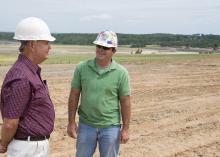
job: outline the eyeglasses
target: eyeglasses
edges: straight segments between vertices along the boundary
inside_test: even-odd
[[[96,45],[96,48],[102,49],[101,48],[104,50],[110,50],[112,48],[110,47],[105,47],[100,45]]]

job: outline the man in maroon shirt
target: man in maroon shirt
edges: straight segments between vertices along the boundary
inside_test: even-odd
[[[55,114],[54,107],[49,95],[46,80],[42,80],[40,73],[41,69],[38,65],[48,58],[48,54],[51,47],[49,41],[53,41],[56,39],[51,36],[48,26],[43,20],[35,17],[30,17],[22,20],[17,26],[15,33],[14,39],[18,40],[22,43],[19,49],[20,53],[17,60],[6,75],[1,90],[0,108],[3,120],[3,124],[1,130],[0,153],[5,153],[7,150],[7,157],[21,157],[28,156],[32,157],[43,156],[43,157],[48,156],[49,144],[48,140],[52,131],[53,131]]]

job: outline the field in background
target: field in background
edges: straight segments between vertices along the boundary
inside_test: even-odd
[[[208,54],[204,55],[198,54],[181,54],[177,55],[151,54],[131,55],[126,47],[118,53],[114,58],[122,63],[128,70],[131,78],[132,92],[131,100],[132,104],[132,111],[130,131],[130,141],[126,144],[121,146],[120,153],[120,157],[220,157],[220,107],[219,103],[220,97],[220,55],[216,54]],[[71,78],[76,65],[80,61],[94,56],[94,47],[87,46],[83,47],[79,46],[70,46],[54,45],[52,54],[47,62],[52,64],[42,64],[42,78],[48,80],[51,97],[55,105],[56,114],[55,127],[54,131],[51,136],[50,143],[51,148],[50,157],[74,157],[75,149],[75,140],[68,137],[66,132],[67,120],[67,104],[70,87]],[[12,62],[16,59],[17,53],[8,51],[7,56],[1,49],[6,48],[0,46],[0,83],[2,83],[5,74],[10,67]],[[99,156],[96,150],[95,157]],[[0,155],[0,157],[5,157],[4,155]],[[5,64],[1,63],[5,60]]]
[[[114,55],[114,59],[119,62],[122,63],[143,63],[155,61],[179,60],[197,59],[207,58],[214,58],[219,56],[219,54],[198,54],[198,52],[187,52],[175,51],[170,48],[170,53],[168,48],[161,50],[163,49],[158,50],[158,47],[154,49],[151,46],[150,49],[143,49],[143,53],[141,54],[131,54],[131,52],[133,52],[137,49],[133,48],[129,48],[128,46],[118,47],[116,54]],[[49,55],[49,59],[44,62],[43,64],[68,64],[77,63],[83,60],[86,60],[94,57],[95,55],[95,48],[94,46],[90,46],[68,45],[52,45],[52,48]],[[6,65],[13,64],[16,59],[17,59],[19,43],[14,44],[0,45],[0,65]]]

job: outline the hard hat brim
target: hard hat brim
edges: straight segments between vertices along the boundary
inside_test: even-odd
[[[28,36],[29,37],[25,36],[27,37],[21,36],[14,36],[13,39],[21,41],[20,40],[32,41],[35,40],[40,40],[51,41],[55,41],[56,39],[56,38],[52,36],[48,36],[36,38],[34,35],[34,37]]]

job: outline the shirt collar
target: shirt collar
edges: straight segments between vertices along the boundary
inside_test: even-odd
[[[18,61],[23,62],[32,72],[36,74],[36,73],[40,73],[41,69],[38,65],[33,64],[33,62],[24,55],[23,54],[19,54],[18,59]]]
[[[96,59],[92,59],[94,60],[90,60],[88,64],[89,67],[94,71],[100,75],[110,71],[116,69],[116,67],[117,63],[112,59],[112,63],[108,66],[104,72],[100,73],[100,68],[97,67],[96,63]]]
[[[117,65],[115,60],[112,59],[112,62],[108,68],[110,69],[108,70],[111,70],[116,69],[116,65]],[[88,64],[91,68],[96,69],[97,65],[96,67],[96,59],[93,59],[93,60],[88,63],[90,64]]]

